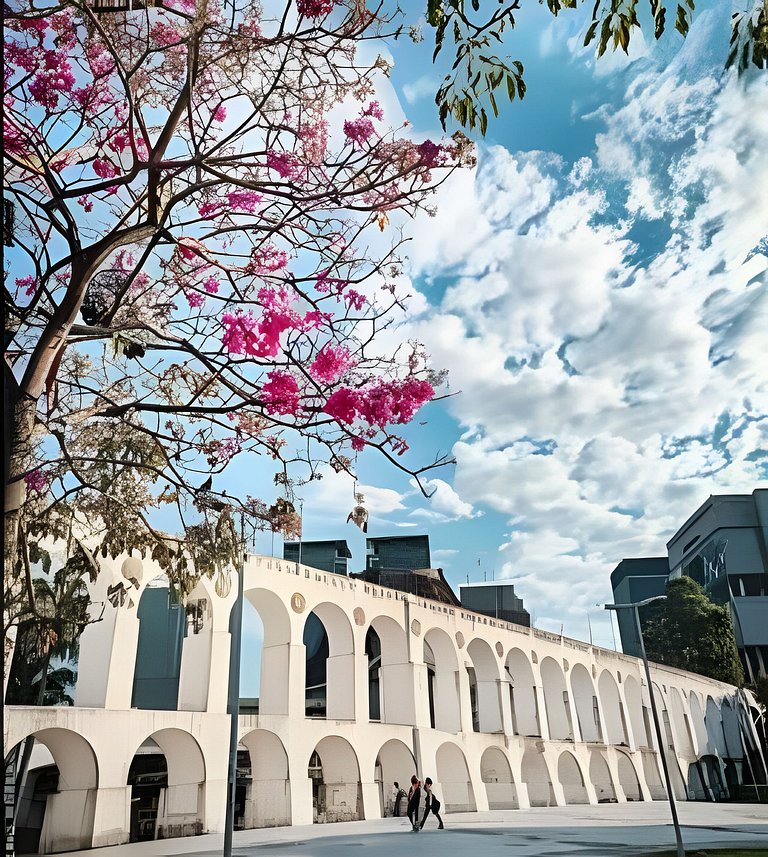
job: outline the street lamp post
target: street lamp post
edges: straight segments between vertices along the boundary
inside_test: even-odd
[[[246,554],[245,525],[244,515],[241,514],[241,532],[239,566],[237,570],[237,593],[236,600],[232,608],[230,664],[229,675],[228,709],[231,716],[230,733],[229,758],[223,853],[224,857],[232,857],[232,845],[236,794],[239,711],[240,681],[241,639],[243,604],[243,583]]]
[[[640,623],[639,608],[653,602],[666,599],[667,595],[660,595],[639,602],[624,604],[606,604],[604,609],[616,611],[623,609],[632,609],[634,616],[643,661],[650,700],[652,716],[665,782],[675,834],[677,853],[677,857],[685,857],[685,852],[668,766],[664,749],[665,745],[654,697],[653,686]]]

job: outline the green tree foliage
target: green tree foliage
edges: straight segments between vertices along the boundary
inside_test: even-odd
[[[666,590],[667,598],[644,609],[643,632],[648,658],[653,661],[689,671],[735,685],[741,685],[744,678],[736,644],[730,615],[727,607],[716,605],[708,599],[702,587],[689,577],[682,577],[668,582]]]
[[[487,0],[427,0],[426,21],[435,30],[434,60],[451,41],[455,55],[450,74],[446,76],[435,97],[440,119],[444,128],[449,115],[464,127],[486,133],[489,109],[498,117],[498,99],[506,95],[510,101],[524,98],[526,87],[522,62],[492,53],[494,46],[502,44],[502,35],[516,26],[515,14],[520,11],[523,0],[502,0],[492,3]],[[633,33],[652,28],[654,39],[660,39],[672,21],[675,30],[684,38],[688,33],[695,8],[695,0],[595,0],[584,40],[585,47],[594,44],[597,57],[602,57],[608,49],[628,52]],[[730,49],[726,67],[736,67],[741,75],[751,66],[764,70],[768,65],[768,0],[752,0],[747,8],[733,14]],[[578,9],[586,0],[540,0],[556,18],[561,11]]]

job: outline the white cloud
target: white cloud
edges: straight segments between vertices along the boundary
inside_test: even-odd
[[[423,75],[412,82],[406,83],[403,87],[403,94],[408,104],[412,105],[423,98],[434,95],[438,88],[439,84],[434,77],[427,75]]]

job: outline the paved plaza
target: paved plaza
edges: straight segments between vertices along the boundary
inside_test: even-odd
[[[611,857],[615,855],[641,855],[674,847],[673,831],[666,802],[537,808],[521,811],[452,814],[446,817],[446,829],[438,832],[434,819],[428,820],[428,828],[417,834],[411,833],[406,819],[385,819],[345,823],[242,831],[234,835],[234,857],[268,854],[272,857],[336,857],[362,853],[367,857],[388,857],[399,854],[417,853],[421,857],[562,857]],[[732,847],[762,847],[768,852],[768,805],[689,802],[678,805],[685,845],[692,850],[711,846]],[[162,857],[181,854],[208,857],[221,854],[222,835],[207,835],[199,837],[150,842],[69,853],[94,857]]]

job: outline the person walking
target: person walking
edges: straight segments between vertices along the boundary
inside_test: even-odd
[[[444,825],[439,812],[441,807],[441,803],[437,797],[433,794],[432,787],[432,782],[431,778],[427,777],[424,782],[425,802],[425,808],[423,817],[421,821],[419,829],[423,829],[425,823],[430,812],[437,818],[438,824],[438,829],[444,829]]]
[[[396,780],[393,785],[392,793],[393,809],[393,817],[400,817],[400,808],[403,798],[407,797],[405,790],[401,788]]]
[[[419,823],[419,807],[421,796],[421,785],[415,773],[411,778],[411,787],[408,794],[407,813],[409,819],[412,825],[412,831],[417,832],[420,830]]]

